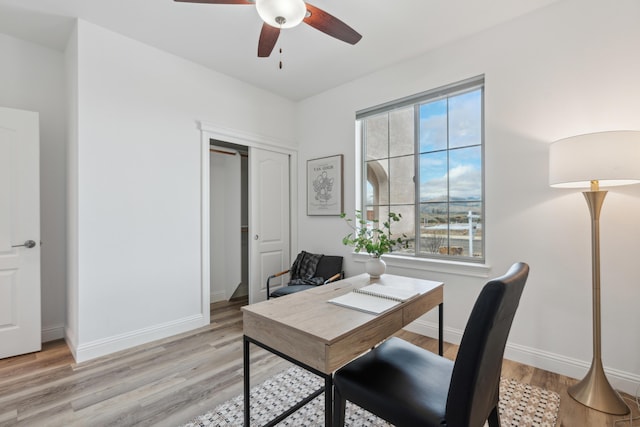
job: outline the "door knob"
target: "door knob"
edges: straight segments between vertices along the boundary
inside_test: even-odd
[[[32,240],[26,240],[24,244],[18,245],[14,245],[11,247],[21,247],[32,248],[36,246],[36,242]]]
[[[259,239],[259,235],[257,233],[254,237],[254,240],[258,240]]]

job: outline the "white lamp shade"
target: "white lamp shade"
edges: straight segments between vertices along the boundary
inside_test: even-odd
[[[552,187],[571,188],[577,188],[590,187],[591,180],[597,180],[600,186],[613,186],[640,183],[640,131],[609,131],[576,136],[556,141],[550,145],[549,160],[549,182]]]
[[[256,8],[262,20],[269,25],[278,28],[291,28],[301,23],[306,15],[306,6],[304,0],[256,0]],[[283,23],[278,22],[278,17],[285,18]]]

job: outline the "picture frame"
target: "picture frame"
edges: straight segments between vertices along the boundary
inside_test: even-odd
[[[307,160],[307,216],[339,216],[343,211],[343,154]]]

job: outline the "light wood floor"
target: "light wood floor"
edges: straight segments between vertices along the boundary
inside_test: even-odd
[[[75,363],[65,343],[61,341],[46,343],[41,352],[0,360],[0,426],[173,426],[181,424],[242,392],[242,319],[239,307],[247,301],[213,304],[211,326],[80,364]],[[566,389],[574,380],[514,362],[505,361],[502,375],[556,391],[561,395],[558,426],[610,426],[621,417],[607,415],[588,409],[574,401],[567,395]],[[252,384],[256,384],[291,365],[252,345]],[[437,351],[437,341],[404,331],[398,334],[408,340],[433,351]],[[445,344],[445,356],[454,358],[457,346]],[[615,426],[629,427],[628,421]],[[638,416],[638,409],[634,407],[634,415]]]

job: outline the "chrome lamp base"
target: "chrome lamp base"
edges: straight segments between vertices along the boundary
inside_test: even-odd
[[[579,382],[568,389],[569,395],[577,401],[582,404],[593,409],[603,412],[616,415],[625,415],[629,413],[630,409],[619,395],[610,384],[606,377],[600,360],[594,360],[586,376]]]
[[[583,192],[589,208],[591,217],[592,245],[592,298],[593,320],[593,357],[591,366],[586,376],[579,382],[568,389],[569,395],[583,405],[602,412],[618,415],[626,415],[631,411],[623,400],[610,384],[604,372],[601,356],[601,323],[600,268],[599,219],[600,211],[607,192],[598,190],[597,181],[592,181],[592,191]]]

